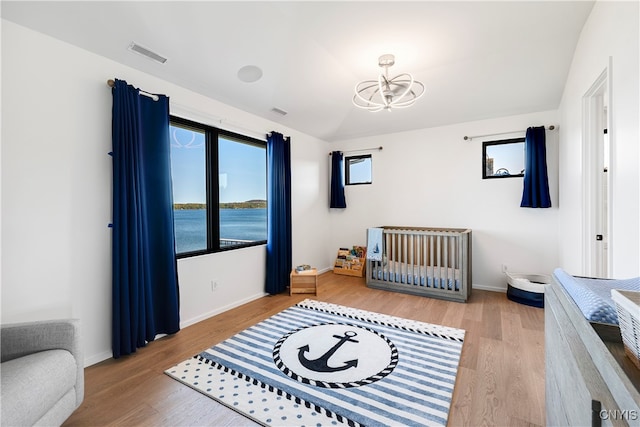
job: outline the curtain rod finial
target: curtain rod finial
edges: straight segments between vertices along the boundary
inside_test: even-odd
[[[115,85],[115,81],[112,79],[108,79],[107,81],[107,85],[110,87],[114,87]]]

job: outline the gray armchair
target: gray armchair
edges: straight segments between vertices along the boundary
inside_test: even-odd
[[[60,425],[79,407],[84,397],[84,363],[81,349],[79,321],[75,319],[69,319],[1,325],[1,367],[1,399],[2,407],[0,424],[3,426]]]

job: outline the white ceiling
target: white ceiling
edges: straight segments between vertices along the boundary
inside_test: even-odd
[[[1,1],[2,17],[231,105],[327,141],[381,134],[554,109],[558,107],[578,37],[594,1],[506,1],[496,2],[422,1],[244,2],[189,2]],[[355,108],[351,102],[354,85],[361,80],[377,78],[379,55],[393,53],[397,63],[390,70],[391,76],[408,71],[427,86],[425,95],[412,108],[374,113]],[[133,41],[169,59],[163,66],[131,52],[126,48]],[[255,83],[244,83],[237,78],[238,69],[253,64],[263,69],[263,77]],[[273,112],[273,107],[289,112],[285,117]]]

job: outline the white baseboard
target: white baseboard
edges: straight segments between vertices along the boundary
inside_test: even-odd
[[[472,284],[472,289],[476,289],[489,291],[496,292],[505,293],[507,292],[507,288],[502,286],[489,286],[477,284]]]
[[[237,307],[244,304],[263,297],[269,294],[266,293],[259,293],[237,301],[234,301],[233,303],[223,306],[211,311],[187,320],[181,321],[180,325],[181,329],[189,326],[229,310]]]
[[[113,355],[111,351],[107,351],[87,357],[85,357],[84,362],[84,366],[85,368],[101,362],[108,359],[112,357]]]

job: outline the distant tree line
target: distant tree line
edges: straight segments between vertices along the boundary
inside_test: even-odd
[[[266,200],[250,200],[243,202],[236,202],[220,203],[220,209],[249,209],[266,208],[267,204]]]
[[[206,208],[206,204],[196,203],[183,203],[179,204],[174,204],[174,210],[195,210],[204,209]]]
[[[267,200],[248,200],[250,201],[238,202],[232,202],[220,203],[220,209],[248,209],[267,208]],[[193,210],[206,209],[206,204],[200,203],[179,203],[174,205],[174,210]]]

